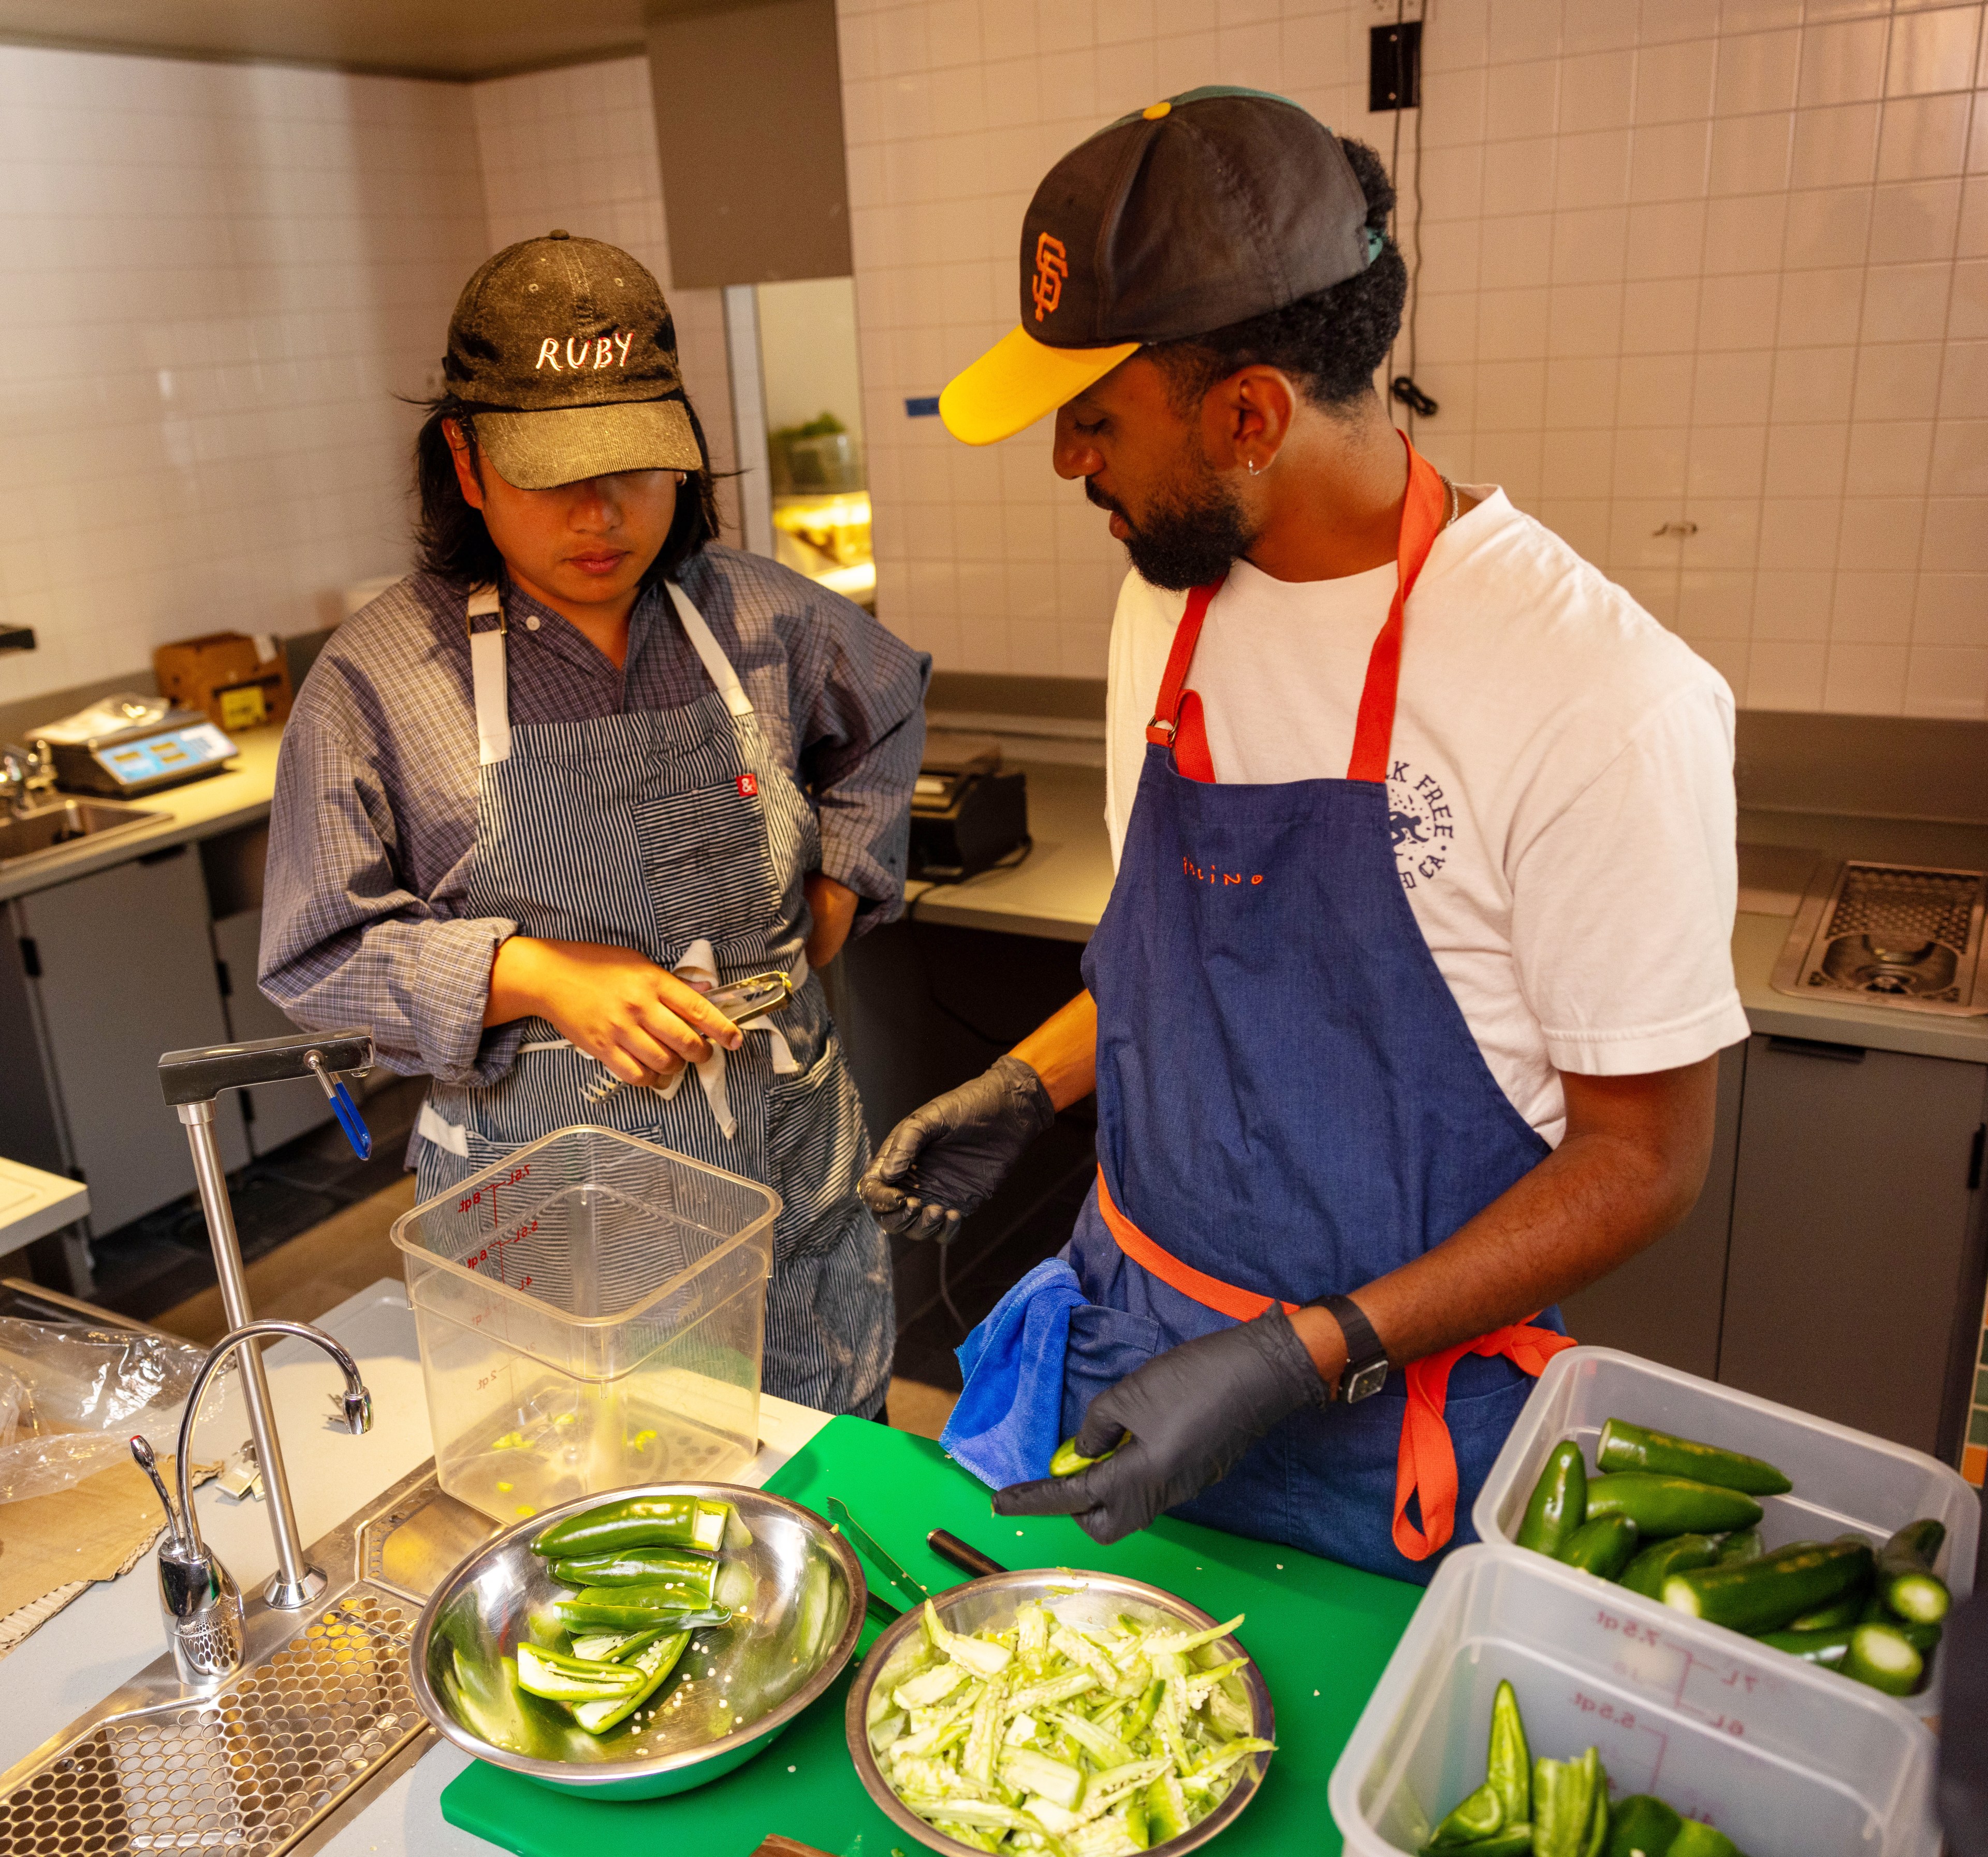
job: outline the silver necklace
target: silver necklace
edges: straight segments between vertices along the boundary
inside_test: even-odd
[[[1442,479],[1447,492],[1447,512],[1443,526],[1446,527],[1458,519],[1459,510],[1459,499],[1456,485],[1450,480],[1445,476]]]

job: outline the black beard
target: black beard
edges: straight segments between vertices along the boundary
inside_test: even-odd
[[[1246,554],[1259,537],[1232,492],[1209,471],[1194,489],[1179,492],[1154,506],[1143,524],[1135,524],[1122,507],[1086,483],[1086,494],[1094,504],[1121,515],[1131,532],[1124,543],[1133,567],[1148,583],[1163,589],[1183,590],[1215,582],[1226,575],[1236,560]]]

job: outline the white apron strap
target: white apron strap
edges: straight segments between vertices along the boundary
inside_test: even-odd
[[[505,637],[507,629],[497,588],[488,583],[472,590],[467,606],[474,702],[478,732],[480,764],[487,766],[509,759],[512,748],[508,702]],[[477,618],[495,614],[500,622],[495,628],[478,631],[473,624]]]
[[[725,697],[729,712],[735,717],[752,714],[752,707],[735,673],[708,626],[683,588],[674,580],[665,583],[681,623],[714,685]]]
[[[436,1111],[431,1102],[424,1100],[417,1120],[416,1131],[424,1140],[465,1160],[468,1154],[467,1132],[463,1128],[449,1122]]]

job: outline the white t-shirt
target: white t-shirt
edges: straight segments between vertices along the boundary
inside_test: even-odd
[[[1388,786],[1397,867],[1416,921],[1495,1077],[1521,1115],[1551,1144],[1564,1131],[1560,1072],[1627,1076],[1690,1064],[1748,1035],[1729,957],[1737,888],[1732,695],[1721,676],[1543,526],[1487,486],[1482,502],[1437,537],[1408,604]],[[1338,580],[1283,583],[1239,561],[1210,607],[1187,683],[1201,695],[1217,781],[1257,784],[1345,776],[1369,650],[1388,614],[1398,575],[1393,564]],[[1116,863],[1138,783],[1148,722],[1185,597],[1129,574],[1118,597],[1111,647],[1107,817]]]

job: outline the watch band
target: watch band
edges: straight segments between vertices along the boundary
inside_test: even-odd
[[[1347,1361],[1334,1395],[1351,1405],[1378,1392],[1385,1383],[1390,1365],[1386,1349],[1360,1307],[1350,1297],[1334,1294],[1316,1298],[1312,1306],[1325,1308],[1339,1324],[1347,1349]]]

